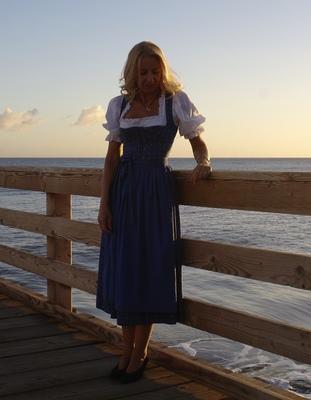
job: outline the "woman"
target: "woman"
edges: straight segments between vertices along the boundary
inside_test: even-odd
[[[206,119],[199,114],[170,69],[161,49],[151,42],[141,42],[134,46],[129,53],[122,76],[121,95],[113,98],[109,103],[106,116],[107,123],[103,125],[110,132],[106,138],[109,144],[105,161],[102,185],[102,192],[98,220],[102,232],[98,276],[96,307],[110,314],[122,328],[124,343],[124,351],[118,363],[109,375],[113,378],[118,378],[123,383],[133,382],[141,377],[148,361],[147,351],[153,323],[177,324],[178,318],[178,288],[176,282],[176,271],[178,267],[178,253],[177,249],[179,226],[178,206],[175,201],[171,168],[167,163],[167,157],[172,146],[177,130],[190,141],[197,164],[191,175],[191,180],[194,184],[198,179],[206,178],[211,170],[207,148],[200,134],[204,131],[202,124]],[[124,147],[121,157],[121,142]]]

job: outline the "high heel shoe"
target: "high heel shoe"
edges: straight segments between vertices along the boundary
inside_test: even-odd
[[[120,381],[122,383],[129,383],[134,382],[138,380],[142,377],[144,371],[149,360],[148,356],[146,356],[141,366],[136,370],[130,373],[126,372],[121,376]]]
[[[122,377],[126,372],[127,366],[125,368],[121,369],[119,369],[119,361],[115,366],[110,372],[108,376],[112,379],[118,379]]]

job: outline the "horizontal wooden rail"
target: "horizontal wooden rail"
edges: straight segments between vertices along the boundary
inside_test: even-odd
[[[311,203],[305,200],[311,197],[311,173],[269,172],[239,172],[223,171],[213,172],[208,179],[199,181],[194,185],[185,180],[192,171],[173,171],[176,182],[178,203],[185,205],[269,212],[307,215],[311,215]],[[22,168],[2,167],[0,171],[0,187],[13,188],[55,193],[63,193],[90,196],[100,196],[102,170],[98,169],[68,168]]]
[[[100,196],[102,169],[65,168],[42,168],[24,167],[20,168],[0,167],[0,187],[13,188],[43,192],[69,194],[77,195],[92,196],[96,197]]]
[[[101,232],[98,224],[87,222],[71,220],[61,217],[52,217],[36,213],[0,208],[0,224],[14,228],[26,230],[30,232],[37,233],[53,237],[65,238],[76,242],[80,242],[89,245],[99,246]]]
[[[311,330],[306,328],[293,326],[284,322],[273,320],[260,316],[241,311],[231,309],[227,307],[213,304],[200,300],[184,297],[183,302],[184,319],[183,323],[189,326],[237,341],[277,354],[294,359],[304,363],[311,364]]]
[[[187,205],[229,209],[294,214],[311,215],[311,202],[306,202],[306,198],[311,197],[311,184],[309,172],[303,181],[303,173],[299,176],[299,180],[294,180],[286,173],[250,173],[247,175],[242,172],[240,177],[238,172],[234,174],[223,171],[223,175],[219,172],[215,177],[198,181],[195,185],[185,182],[183,175],[179,172],[175,173],[178,191],[178,200],[180,204]]]
[[[227,394],[235,399],[244,400],[301,400],[300,396],[244,374],[234,373],[222,367],[211,364],[206,361],[180,353],[177,349],[170,348],[158,342],[151,340],[149,350],[153,360],[164,366],[181,374],[206,384]],[[114,344],[119,347],[122,347],[122,332],[120,328],[87,313],[70,312],[64,308],[50,303],[45,296],[38,294],[7,279],[0,279],[0,293],[4,293],[24,303],[29,305],[39,311],[70,324],[74,327]]]
[[[188,266],[236,276],[258,280],[283,285],[287,285],[301,289],[311,289],[311,256],[302,254],[293,253],[234,245],[215,242],[189,239],[182,239],[182,263]]]
[[[72,288],[76,288],[89,293],[94,294],[96,293],[97,279],[97,273],[89,270],[77,264],[69,264],[41,256],[36,255],[4,245],[0,245],[0,261],[14,266],[62,284]]]
[[[311,256],[300,254],[247,247],[214,242],[189,239],[182,239],[182,261],[183,265],[246,278],[295,287],[301,289],[311,289]],[[100,232],[99,225],[94,223],[70,220],[59,217],[50,217],[34,213],[0,208],[0,224],[54,237],[59,237],[99,247],[100,241]]]
[[[277,321],[271,320],[239,311],[201,301],[184,297],[183,302],[184,318],[182,322],[187,325],[263,349],[268,351],[295,359],[301,362],[311,362],[311,331],[301,327],[296,327]],[[91,294],[96,294],[97,273],[76,265],[72,265],[38,256],[0,244],[0,261],[10,264],[65,285],[82,290]]]

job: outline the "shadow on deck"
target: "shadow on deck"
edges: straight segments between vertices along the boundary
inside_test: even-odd
[[[40,313],[16,300],[11,299],[0,293],[0,399],[32,400],[67,399],[83,400],[90,399],[118,399],[122,398],[150,400],[157,399],[175,399],[234,400],[234,399],[196,382],[150,362],[141,380],[130,384],[123,384],[111,380],[107,376],[111,368],[116,364],[120,350],[108,343],[86,334],[58,320]]]

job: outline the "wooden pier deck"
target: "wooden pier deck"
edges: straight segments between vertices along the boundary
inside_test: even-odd
[[[116,363],[122,347],[122,329],[91,314],[77,312],[72,301],[72,290],[77,289],[95,296],[97,285],[97,273],[86,266],[72,263],[72,241],[100,247],[101,232],[98,224],[72,219],[72,196],[91,196],[100,197],[102,169],[14,167],[0,167],[0,188],[36,191],[46,194],[46,214],[0,207],[0,225],[45,236],[47,241],[45,256],[4,244],[0,243],[0,261],[46,279],[46,294],[42,295],[27,288],[17,281],[11,281],[4,276],[0,278],[0,399],[76,399],[140,399],[269,400],[301,400],[301,396],[261,379],[235,372],[196,357],[189,356],[152,339],[149,344],[150,361],[143,380],[127,385],[112,381],[106,377],[112,367]],[[187,178],[189,171],[174,171],[179,205],[310,216],[311,212],[311,173],[304,172],[216,171],[208,179],[191,186]],[[242,311],[234,305],[226,306],[189,295],[183,295],[181,324],[242,343],[307,364],[311,364],[311,328],[280,321],[263,315]],[[305,291],[311,290],[311,255],[181,237],[181,259],[183,267],[190,267],[280,285],[290,286]]]
[[[61,323],[56,319],[45,315],[0,293],[0,398],[13,400],[72,399],[76,400],[97,399],[105,400],[112,399],[141,399],[145,400],[162,399],[176,399],[233,400],[233,398],[212,389],[204,385],[150,362],[142,380],[125,385],[107,378],[107,374],[117,361],[120,350],[108,343],[97,338],[82,332],[66,323]]]

